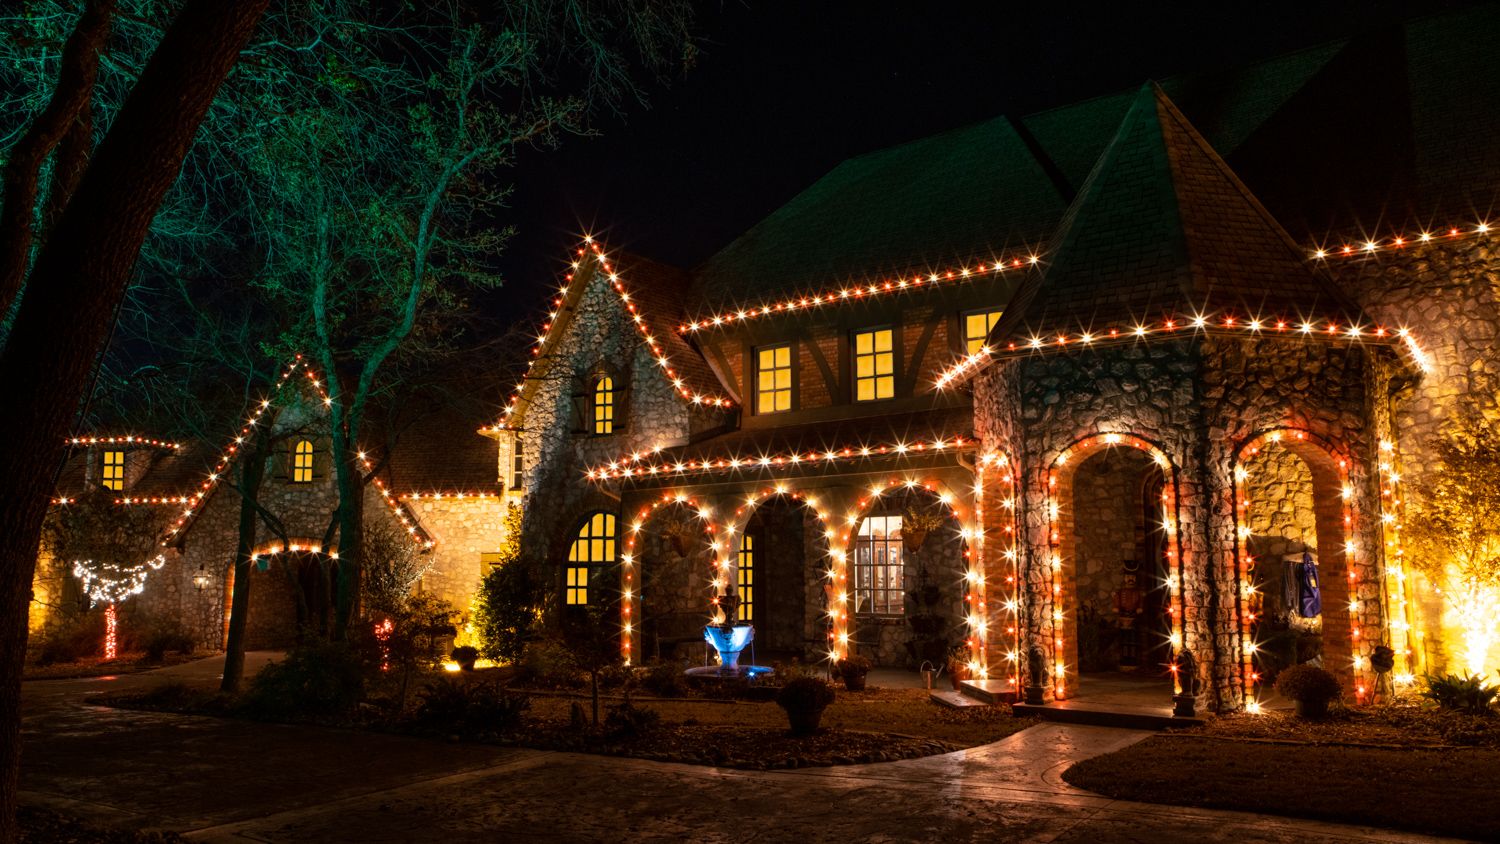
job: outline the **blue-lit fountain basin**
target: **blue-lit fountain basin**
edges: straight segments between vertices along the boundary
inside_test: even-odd
[[[717,651],[720,665],[691,668],[686,670],[687,676],[696,678],[739,679],[752,680],[759,676],[771,673],[772,668],[752,665],[740,666],[739,655],[754,639],[754,626],[742,624],[727,628],[711,625],[704,627],[704,640]]]

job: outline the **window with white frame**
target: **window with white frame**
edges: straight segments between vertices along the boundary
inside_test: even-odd
[[[855,540],[854,557],[855,592],[855,612],[861,614],[898,615],[904,611],[903,554],[900,515],[877,515],[864,518]]]

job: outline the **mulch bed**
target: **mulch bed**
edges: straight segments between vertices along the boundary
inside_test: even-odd
[[[1155,736],[1114,753],[1079,762],[1064,772],[1063,779],[1076,786],[1120,799],[1262,812],[1484,840],[1500,840],[1500,739],[1500,718],[1441,713],[1409,705],[1341,711],[1325,721],[1307,722],[1288,714],[1243,715],[1214,719],[1199,728]]]
[[[168,654],[160,661],[148,661],[143,652],[125,653],[113,661],[105,661],[100,658],[91,658],[74,662],[63,662],[46,665],[29,664],[24,667],[23,680],[52,680],[85,678],[128,674],[182,664],[202,658],[203,654]]]
[[[17,810],[20,829],[19,844],[173,844],[187,841],[173,832],[118,830],[93,825],[38,807],[22,806]]]

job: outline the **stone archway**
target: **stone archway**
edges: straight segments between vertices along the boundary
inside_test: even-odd
[[[1362,629],[1359,583],[1366,578],[1355,538],[1354,489],[1350,481],[1350,458],[1325,440],[1303,429],[1277,428],[1255,434],[1236,451],[1234,465],[1238,615],[1240,619],[1241,674],[1250,708],[1258,708],[1259,687],[1263,680],[1261,667],[1280,655],[1271,634],[1276,615],[1290,612],[1279,595],[1267,595],[1267,589],[1281,588],[1286,574],[1270,568],[1281,560],[1271,558],[1281,547],[1274,537],[1289,539],[1285,547],[1314,554],[1321,605],[1316,624],[1302,623],[1291,627],[1315,633],[1319,661],[1354,695],[1357,703],[1369,702],[1367,632]],[[1301,652],[1293,651],[1292,662],[1305,661]]]
[[[710,541],[715,528],[707,511],[687,495],[667,495],[640,509],[626,528],[622,562],[622,653],[627,663],[638,660],[685,658],[702,640],[703,626],[712,621],[717,583],[713,561],[714,547]]]
[[[1039,602],[1040,641],[1048,658],[1049,689],[1058,700],[1079,696],[1085,649],[1097,643],[1081,641],[1084,635],[1103,634],[1118,611],[1097,606],[1106,586],[1112,604],[1123,589],[1126,560],[1148,553],[1160,553],[1161,560],[1136,560],[1138,578],[1153,577],[1153,582],[1140,581],[1141,614],[1132,631],[1137,638],[1138,662],[1154,659],[1153,653],[1170,655],[1183,647],[1183,585],[1185,573],[1177,529],[1180,520],[1177,470],[1159,446],[1141,437],[1124,433],[1099,433],[1080,439],[1061,452],[1046,474],[1047,559],[1042,561],[1042,588],[1032,598]],[[1110,460],[1113,453],[1121,471],[1099,473],[1095,459]],[[1153,503],[1145,499],[1148,491],[1156,493],[1158,522],[1144,517]],[[1162,698],[1180,690],[1180,683],[1162,680]],[[1108,482],[1101,485],[1089,472],[1103,475]],[[1162,536],[1153,541],[1150,533],[1159,526]],[[1155,641],[1159,628],[1166,642]],[[1080,500],[1085,503],[1085,513],[1078,510]],[[1127,449],[1141,456],[1121,454]]]
[[[827,594],[830,558],[826,516],[813,494],[780,485],[747,495],[719,536],[720,567],[727,590],[738,597],[738,617],[756,626],[755,645],[763,652],[810,661],[824,658],[831,636]]]

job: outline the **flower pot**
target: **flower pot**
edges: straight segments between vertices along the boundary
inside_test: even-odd
[[[787,711],[790,728],[790,732],[794,735],[809,735],[816,732],[819,728],[823,709],[811,710]]]
[[[1294,703],[1296,715],[1304,719],[1315,720],[1323,718],[1328,714],[1329,702],[1325,699],[1296,699]]]
[[[967,673],[966,666],[959,664],[950,664],[948,667],[948,672],[952,686],[954,691],[959,691],[961,682],[967,678]]]
[[[866,684],[867,676],[866,672],[848,671],[842,672],[842,677],[846,690],[853,692],[862,691],[866,690]]]
[[[908,528],[903,530],[902,538],[904,547],[907,552],[913,554],[917,553],[923,545],[928,535],[928,530],[921,528]]]

